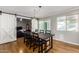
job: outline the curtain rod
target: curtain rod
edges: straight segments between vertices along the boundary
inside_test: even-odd
[[[0,15],[2,13],[9,14],[17,16],[20,16],[29,18],[33,18],[34,17],[30,17],[17,14],[11,13],[0,11]]]

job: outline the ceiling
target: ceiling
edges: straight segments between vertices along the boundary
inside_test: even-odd
[[[34,14],[35,14],[35,17],[40,18],[42,18],[55,15],[63,11],[65,11],[69,9],[74,8],[74,6],[43,6],[40,8],[37,6],[0,6],[0,10],[4,12],[12,13],[21,15],[30,17],[34,17]],[[34,13],[34,9],[35,9],[35,13]]]

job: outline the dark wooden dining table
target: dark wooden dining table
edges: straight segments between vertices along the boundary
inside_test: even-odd
[[[37,33],[39,34],[39,38],[40,38],[46,41],[49,41],[49,44],[47,50],[44,52],[47,52],[51,49],[53,48],[53,38],[54,34],[49,34],[41,33]]]
[[[40,39],[47,41],[51,41],[48,43],[50,44],[46,50],[45,52],[47,52],[51,49],[53,48],[53,36],[56,34],[49,34],[36,32],[34,33],[38,33]],[[31,35],[33,32],[26,32]]]

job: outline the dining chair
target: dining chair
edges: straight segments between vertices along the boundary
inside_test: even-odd
[[[46,35],[47,34],[51,34],[51,30],[45,30]]]
[[[32,42],[32,37],[30,33],[31,32],[26,32],[24,36],[25,36],[24,39],[27,46],[29,46],[29,48],[31,48]]]
[[[38,32],[38,29],[35,29],[35,32]]]
[[[38,51],[39,53],[44,51],[46,49],[44,48],[43,50],[43,45],[46,46],[46,42],[39,38],[39,37],[38,33],[33,33],[33,53],[37,47],[38,49]]]
[[[44,33],[44,30],[40,30],[40,33]]]

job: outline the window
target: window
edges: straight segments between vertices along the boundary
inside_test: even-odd
[[[39,30],[50,30],[50,20],[46,20],[44,21],[39,21]]]
[[[57,20],[57,30],[62,31],[66,31],[64,30],[69,31],[77,31],[78,29],[78,20],[77,22],[78,18],[78,15],[69,15],[71,16],[66,16],[58,17]]]
[[[64,31],[66,30],[66,17],[64,16],[62,17],[58,17],[57,20],[57,30]]]
[[[39,28],[40,30],[44,30],[44,22],[43,21],[39,21]]]
[[[78,27],[78,21],[77,23],[78,15],[70,15],[72,16],[67,16],[67,31],[77,31]]]

